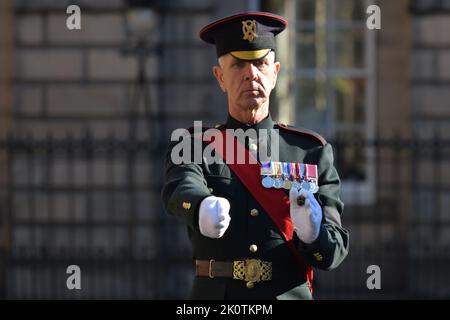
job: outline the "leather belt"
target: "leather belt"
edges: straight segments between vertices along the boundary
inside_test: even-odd
[[[237,280],[242,280],[247,282],[247,286],[251,286],[256,282],[272,280],[272,262],[263,261],[258,259],[250,259],[231,261],[233,262],[218,261],[212,260],[196,260],[196,276],[206,276],[210,278],[221,277],[230,277]]]

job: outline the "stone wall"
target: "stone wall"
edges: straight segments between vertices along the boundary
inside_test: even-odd
[[[138,127],[137,136],[151,146],[161,142],[164,148],[173,128],[193,126],[193,120],[202,120],[208,127],[225,120],[226,112],[226,99],[217,86],[211,72],[216,50],[197,39],[200,28],[213,19],[243,9],[246,4],[239,1],[178,0],[160,4],[160,22],[153,37],[160,48],[147,55],[145,67],[148,79],[149,110],[154,116],[163,113],[163,118],[155,117],[148,122],[144,117],[144,104],[139,105],[137,123],[130,123],[129,117],[138,74],[138,62],[135,55],[123,55],[126,40],[124,6],[121,0],[70,1],[81,8],[81,30],[67,30],[66,24],[68,2],[57,0],[33,1],[17,0],[7,9],[14,21],[12,47],[8,53],[14,56],[12,81],[14,102],[8,103],[11,114],[8,123],[18,140],[43,141],[33,152],[15,152],[12,168],[14,192],[8,195],[12,203],[1,213],[12,212],[8,253],[11,259],[6,287],[1,293],[8,297],[77,298],[139,298],[184,297],[192,279],[190,248],[185,228],[163,212],[159,195],[163,176],[163,151],[150,153],[144,149],[129,154],[126,145],[131,127]],[[66,138],[76,140],[88,138],[96,142],[113,137],[126,143],[118,152],[93,150],[82,153],[68,153],[51,143]],[[83,271],[84,291],[71,293],[65,287],[65,268],[70,264],[79,264]],[[149,135],[148,129],[160,128],[163,135]]]
[[[450,167],[449,163],[450,147],[450,37],[447,31],[450,29],[450,0],[433,1],[413,0],[411,4],[412,23],[411,70],[411,113],[412,131],[414,136],[428,141],[435,146],[434,152],[422,147],[413,157],[421,160],[421,165],[413,165],[412,171],[415,177],[415,181],[413,189],[413,199],[414,217],[416,224],[411,237],[411,242],[419,244],[411,254],[411,277],[415,278],[418,273],[428,274],[431,278],[421,278],[417,285],[418,295],[438,293],[442,296],[449,296],[450,290],[448,272],[448,252],[450,252],[450,212],[448,208],[450,201]],[[417,263],[423,257],[437,260],[433,263]],[[434,280],[439,279],[439,286],[430,285]]]

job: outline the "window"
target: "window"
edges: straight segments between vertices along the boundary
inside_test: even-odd
[[[373,140],[375,131],[375,32],[366,28],[366,9],[371,4],[364,0],[291,0],[279,1],[273,0],[265,2],[267,10],[286,16],[289,22],[289,28],[277,38],[279,48],[278,58],[282,64],[277,90],[278,115],[281,121],[306,127],[321,133],[328,141],[356,141],[355,145],[342,145],[336,150],[336,165],[343,181],[342,196],[345,202],[365,204],[374,201],[375,176],[373,151],[365,147],[364,142]]]

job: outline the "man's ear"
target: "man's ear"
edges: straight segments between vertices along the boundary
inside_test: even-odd
[[[219,85],[224,93],[226,93],[226,90],[223,79],[223,72],[221,67],[216,65],[217,66],[214,66],[212,70],[214,75],[217,80],[219,84]]]
[[[272,89],[274,89],[276,85],[277,79],[278,74],[280,69],[280,62],[276,61],[275,63],[274,61],[274,73],[273,84]]]

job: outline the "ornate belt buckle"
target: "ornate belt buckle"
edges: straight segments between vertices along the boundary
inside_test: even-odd
[[[262,261],[258,259],[246,259],[246,260],[233,261],[233,279],[243,280],[247,282],[247,287],[252,288],[255,282],[271,280],[272,276],[272,263],[270,262]]]

